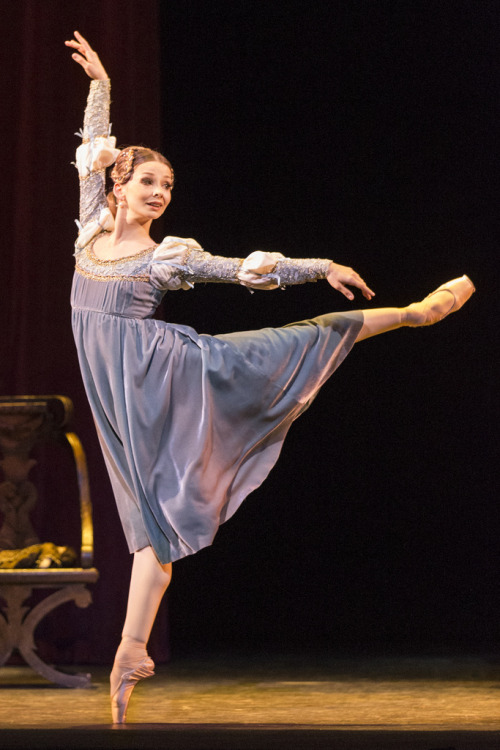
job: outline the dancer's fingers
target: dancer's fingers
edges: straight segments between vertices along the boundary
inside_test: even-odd
[[[341,279],[344,283],[357,288],[361,291],[364,297],[369,300],[374,296],[375,296],[375,292],[369,288],[365,281],[355,272],[353,272],[350,277]]]
[[[83,45],[78,42],[74,40],[65,41],[65,45],[74,49],[75,51],[72,55],[72,59],[84,66],[88,63],[88,54]]]
[[[72,59],[81,65],[90,78],[103,80],[108,77],[105,69],[101,62],[97,53],[92,48],[86,39],[78,31],[74,31],[74,39],[65,42],[65,45],[75,50]]]
[[[358,277],[352,284],[360,289],[364,297],[369,300],[375,295],[375,291],[371,290],[361,277]]]
[[[65,41],[65,45],[73,48],[79,52],[82,55],[88,58],[94,54],[95,54],[89,43],[87,41],[79,32],[74,31],[75,39]]]
[[[354,298],[354,294],[346,287],[343,284],[339,283],[334,287],[339,291],[348,299],[352,301]]]
[[[86,48],[89,52],[93,51],[90,45],[86,39],[81,35],[81,33],[76,30],[74,32],[75,39],[76,38],[80,44]]]
[[[349,267],[340,265],[332,262],[327,274],[327,279],[331,286],[342,293],[350,300],[354,299],[353,292],[346,287],[353,286],[359,289],[367,300],[371,300],[375,293],[373,292],[359,275],[359,274]]]
[[[75,54],[72,54],[72,59],[79,63],[85,70],[87,65],[87,60],[83,57],[77,53],[73,53]]]

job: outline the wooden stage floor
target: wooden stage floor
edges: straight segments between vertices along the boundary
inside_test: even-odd
[[[107,670],[85,668],[92,673],[93,687],[81,691],[54,687],[25,667],[3,667],[0,671],[0,749],[15,748],[168,748],[172,750],[249,750],[327,748],[331,750],[468,750],[500,749],[500,663],[497,659],[459,658],[340,660],[321,656],[297,658],[268,656],[242,659],[224,657],[182,660],[157,668],[157,676],[140,684],[133,695],[129,710],[129,724],[113,729],[109,716]]]

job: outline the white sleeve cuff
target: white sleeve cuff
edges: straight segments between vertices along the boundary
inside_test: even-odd
[[[76,250],[79,251],[83,249],[92,239],[96,234],[104,230],[107,231],[112,231],[114,227],[114,218],[109,208],[103,208],[100,213],[98,219],[89,222],[82,228],[78,221],[77,223],[80,227],[80,231],[75,246]]]
[[[76,166],[81,178],[87,177],[92,172],[101,170],[113,164],[121,151],[116,148],[116,138],[113,136],[100,136],[92,138],[87,142],[83,143],[77,148],[76,155]]]
[[[187,271],[186,259],[189,252],[194,249],[198,250],[202,250],[201,246],[192,238],[181,238],[167,235],[156,249],[151,262],[150,277],[151,280],[157,288],[171,290],[176,290],[181,288],[186,290],[192,287],[188,282],[179,278],[179,270],[183,271]]]
[[[281,253],[273,252],[255,251],[248,256],[243,262],[237,274],[238,281],[243,285],[252,288],[257,288],[265,290],[270,290],[278,288],[280,284],[279,278],[273,272],[278,261],[285,258]]]

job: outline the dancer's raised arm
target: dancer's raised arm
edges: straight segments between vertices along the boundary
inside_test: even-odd
[[[92,79],[84,117],[84,122],[82,132],[82,145],[77,149],[76,162],[80,178],[80,206],[79,219],[82,227],[94,220],[99,222],[101,211],[107,207],[105,188],[105,168],[114,162],[118,151],[115,147],[115,139],[110,137],[109,132],[110,83],[106,71],[97,54],[79,32],[75,31],[75,39],[64,42],[67,46],[76,50],[72,57]]]

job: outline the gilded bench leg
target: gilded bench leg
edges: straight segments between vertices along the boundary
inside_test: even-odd
[[[15,646],[15,640],[12,635],[12,631],[13,629],[7,618],[6,613],[2,612],[0,615],[0,666],[3,666],[9,658]]]
[[[5,600],[6,606],[0,606],[2,611],[0,618],[0,666],[4,665],[14,650],[17,646],[18,639],[18,635],[22,630],[23,625],[22,623],[24,614],[28,611],[29,607],[22,606],[24,601],[31,595],[32,587],[27,588],[23,586],[5,586],[0,588],[0,597]]]
[[[19,585],[0,586],[0,596],[8,603],[4,610],[4,618],[0,618],[0,659],[6,654],[4,660],[0,661],[0,665],[5,662],[14,648],[18,649],[27,663],[38,673],[48,680],[64,687],[90,687],[90,674],[81,673],[73,675],[61,672],[42,661],[35,652],[34,632],[39,622],[50,612],[62,604],[73,600],[78,607],[87,607],[91,602],[91,595],[83,583],[67,585],[57,590],[37,604],[33,609],[23,606],[23,602],[31,595],[32,587]]]

